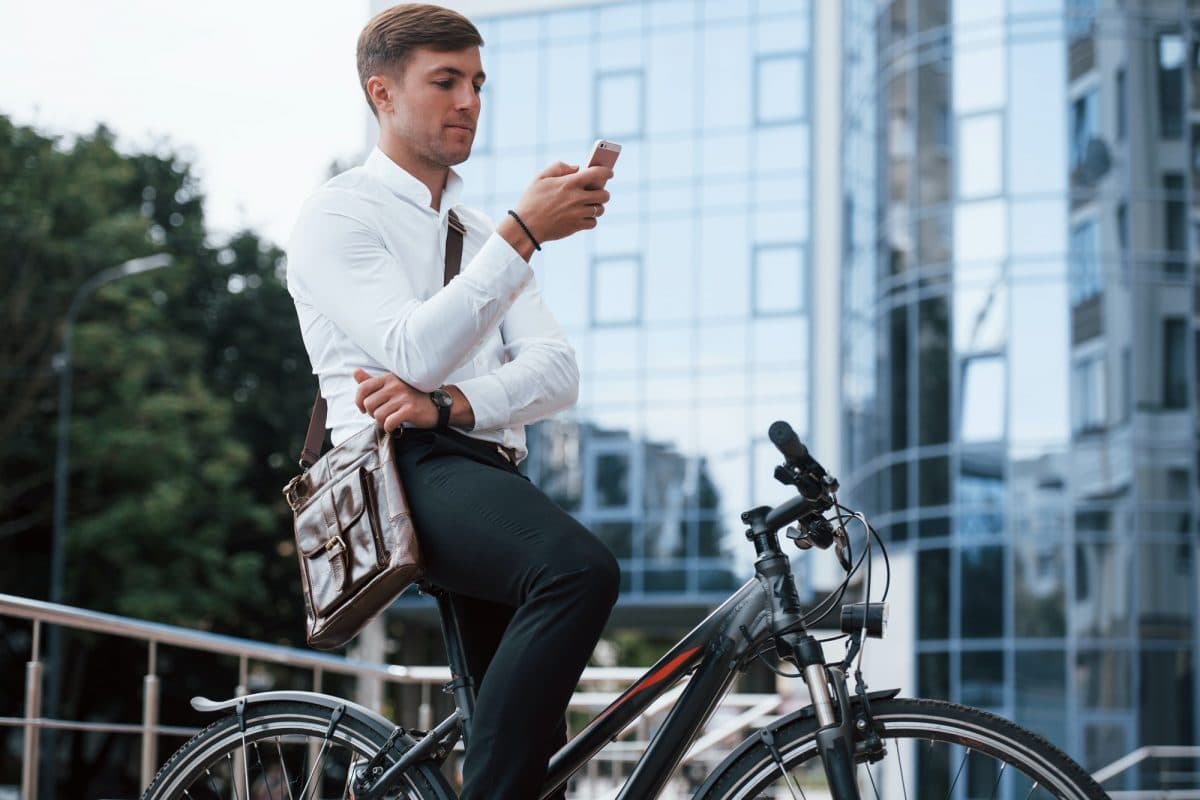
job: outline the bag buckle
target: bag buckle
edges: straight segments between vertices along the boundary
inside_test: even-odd
[[[306,486],[303,480],[304,474],[293,477],[283,489],[283,493],[286,500],[293,512],[299,511],[303,504],[309,497],[305,492]]]
[[[340,536],[334,536],[325,544],[324,549],[332,556],[339,556],[345,549],[344,542]]]

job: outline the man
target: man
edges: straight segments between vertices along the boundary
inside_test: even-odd
[[[540,296],[527,261],[541,244],[594,228],[610,195],[603,188],[613,171],[554,164],[536,177],[511,212],[495,226],[481,213],[458,205],[463,182],[451,168],[469,156],[480,111],[482,37],[460,14],[434,6],[407,3],[382,12],[366,25],[358,41],[359,81],[380,127],[379,143],[363,164],[328,181],[304,205],[288,246],[288,280],[308,352],[325,398],[335,445],[370,423],[405,431],[399,440],[397,461],[416,523],[429,580],[453,594],[478,698],[464,765],[464,800],[533,800],[544,780],[549,756],[566,741],[564,710],[618,595],[619,571],[612,552],[518,473],[515,466],[526,454],[523,426],[572,405],[578,396],[578,371],[572,349]],[[461,272],[443,287],[444,255],[452,211],[465,228]]]

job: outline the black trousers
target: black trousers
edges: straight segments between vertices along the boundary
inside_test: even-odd
[[[463,800],[534,800],[544,779],[549,756],[566,742],[565,709],[608,618],[619,592],[619,569],[611,550],[522,476],[493,446],[460,434],[409,429],[399,438],[397,462],[418,532],[428,580],[451,593],[462,631],[467,664],[478,695],[465,758]]]

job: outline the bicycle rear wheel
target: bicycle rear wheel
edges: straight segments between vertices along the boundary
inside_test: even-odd
[[[333,708],[300,701],[275,701],[247,705],[244,733],[236,715],[222,717],[183,745],[164,765],[144,793],[142,800],[209,800],[235,798],[239,800],[319,800],[350,797],[352,770],[368,761],[386,742],[391,731],[347,713],[330,732]],[[386,796],[411,800],[455,800],[441,773],[430,764],[421,764],[405,772],[401,784]]]
[[[859,764],[856,778],[863,797],[891,800],[898,798],[955,798],[1064,798],[1070,800],[1101,800],[1108,796],[1076,763],[1045,739],[995,715],[958,705],[930,700],[894,699],[871,702],[872,717],[884,727],[885,758],[875,764]],[[826,798],[830,796],[815,745],[816,722],[811,715],[798,714],[781,722],[772,731],[778,761],[760,735],[751,739],[722,764],[694,796],[699,800],[742,800],[774,798]]]

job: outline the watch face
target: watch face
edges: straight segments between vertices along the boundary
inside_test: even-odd
[[[431,392],[431,397],[435,405],[444,408],[449,408],[452,404],[452,398],[450,394],[444,390],[438,389]]]

